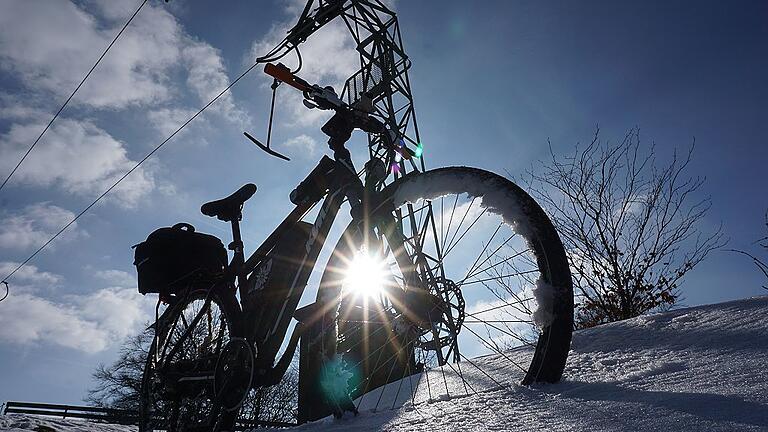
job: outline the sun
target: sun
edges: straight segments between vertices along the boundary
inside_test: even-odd
[[[345,287],[358,295],[369,297],[375,297],[382,293],[388,280],[385,262],[377,256],[373,256],[366,252],[361,251],[356,253],[352,260],[350,261],[345,273],[344,283]]]

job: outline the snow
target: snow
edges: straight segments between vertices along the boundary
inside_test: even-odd
[[[528,240],[533,237],[533,227],[528,224],[528,219],[523,209],[519,204],[518,195],[508,188],[508,180],[488,172],[471,168],[461,167],[434,170],[410,177],[405,177],[393,195],[393,204],[397,207],[423,199],[433,200],[446,195],[466,192],[470,197],[481,197],[481,207],[487,208],[489,212],[501,216],[507,224],[511,226],[513,230]]]
[[[554,315],[552,312],[554,305],[554,294],[558,289],[547,283],[540,278],[536,281],[536,286],[532,291],[536,305],[536,307],[532,315],[532,320],[539,328],[543,328],[552,322]]]
[[[509,361],[497,354],[472,360],[495,378],[505,377],[500,387],[465,363],[462,371],[477,392],[464,390],[462,382],[451,369],[445,369],[449,392],[445,391],[441,370],[429,371],[432,399],[427,396],[426,375],[411,380],[417,388],[413,403],[406,391],[391,409],[399,382],[368,394],[363,399],[359,417],[348,416],[341,420],[326,419],[295,428],[307,431],[410,430],[483,431],[492,430],[537,431],[768,431],[768,320],[768,297],[756,298],[644,316],[575,333],[563,381],[555,385],[519,386],[521,372],[508,367]],[[513,351],[506,354],[513,359],[523,353]],[[402,387],[408,390],[409,382],[405,378]],[[381,393],[381,402],[373,412]],[[501,368],[505,373],[492,373]]]
[[[500,355],[489,355],[471,360],[493,377],[494,381],[467,362],[462,362],[462,373],[469,383],[466,389],[457,372],[447,367],[430,371],[376,390],[362,398],[360,416],[349,415],[340,420],[329,418],[293,428],[300,431],[410,431],[414,430],[457,431],[718,431],[768,431],[768,296],[692,308],[644,316],[575,333],[563,381],[557,384],[526,387],[518,385],[522,374]],[[10,416],[0,417],[0,430],[23,431],[33,430],[38,425],[46,425],[57,431],[136,431],[132,427]],[[525,355],[518,350],[505,353],[511,360]],[[410,385],[416,390],[411,398]]]
[[[45,432],[71,432],[134,432],[138,429],[134,426],[116,425],[78,420],[52,418],[50,417],[36,417],[17,414],[8,414],[10,415],[0,416],[0,430],[12,432],[32,431]]]

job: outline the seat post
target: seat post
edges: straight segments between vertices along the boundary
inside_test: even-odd
[[[229,244],[228,249],[233,251],[234,255],[231,265],[236,271],[238,281],[238,285],[241,291],[241,296],[243,295],[242,291],[245,287],[246,278],[242,271],[242,266],[244,262],[244,252],[243,250],[244,246],[242,241],[239,223],[242,214],[238,212],[237,217],[232,218],[231,222],[233,237],[233,241]]]

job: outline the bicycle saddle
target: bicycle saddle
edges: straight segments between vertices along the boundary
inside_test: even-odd
[[[228,222],[239,218],[243,203],[253,196],[257,189],[256,184],[248,183],[232,194],[225,198],[205,203],[201,207],[201,211],[205,216],[216,217],[220,220]]]

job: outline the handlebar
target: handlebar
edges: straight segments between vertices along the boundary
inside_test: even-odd
[[[292,73],[288,67],[280,63],[276,64],[267,63],[265,66],[264,72],[277,80],[285,83],[303,92],[305,99],[314,102],[315,105],[310,107],[331,110],[347,110],[351,111],[355,110],[342,101],[335,92],[332,87],[322,87],[316,84],[313,85]]]
[[[416,152],[408,148],[402,140],[397,138],[397,131],[393,131],[385,127],[384,123],[375,118],[365,111],[347,104],[340,99],[332,87],[322,87],[316,84],[313,85],[292,73],[290,69],[281,63],[276,64],[266,63],[264,72],[279,81],[287,84],[303,92],[305,98],[315,104],[305,104],[311,108],[317,108],[336,111],[336,113],[349,119],[355,127],[369,133],[379,133],[386,136],[385,140],[387,147],[400,154],[403,159],[410,159],[414,157],[419,157]]]

